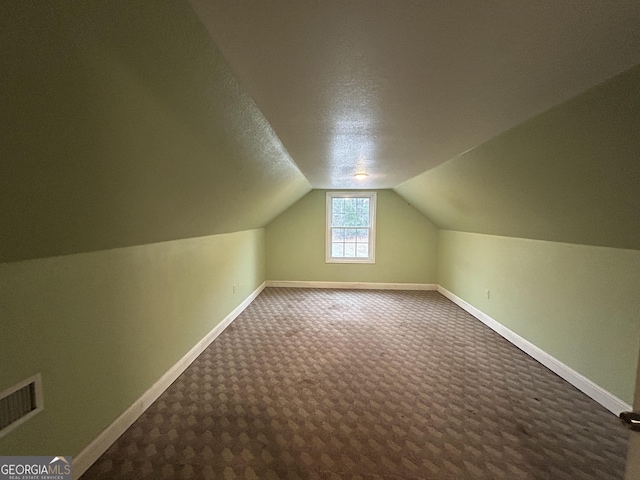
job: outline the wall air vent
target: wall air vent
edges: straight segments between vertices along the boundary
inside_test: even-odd
[[[41,378],[41,374],[37,374],[32,377],[6,390],[0,394],[0,439],[21,424],[43,410]]]

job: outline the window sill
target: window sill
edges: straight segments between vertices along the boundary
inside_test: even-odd
[[[375,259],[364,258],[360,259],[354,258],[328,258],[330,259],[325,259],[325,263],[330,264],[375,264]]]

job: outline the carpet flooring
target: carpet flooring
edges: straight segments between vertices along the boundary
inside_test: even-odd
[[[267,288],[195,361],[81,478],[85,480],[110,479],[404,479],[515,479],[623,479],[629,433],[612,414],[482,324],[437,292],[291,289]]]

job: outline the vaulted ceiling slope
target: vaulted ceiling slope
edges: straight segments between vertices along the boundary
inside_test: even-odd
[[[391,188],[486,141],[524,121],[640,63],[640,2],[636,0],[487,1],[463,0],[351,0],[329,1],[307,0],[189,0],[230,65],[314,188]],[[354,180],[354,173],[363,169],[369,176],[363,181]]]
[[[0,140],[0,261],[4,262],[149,243],[257,228],[266,224],[311,188],[249,95],[244,91],[187,1],[158,2],[150,0],[71,1],[62,0],[53,2],[0,2],[0,64],[2,68]]]
[[[420,210],[438,226],[445,229],[554,241],[640,250],[640,65],[498,136],[490,141],[398,186],[395,190]]]

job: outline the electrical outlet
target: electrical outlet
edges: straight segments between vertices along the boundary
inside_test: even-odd
[[[486,292],[486,298],[489,299],[490,299],[490,295],[491,293],[489,289],[487,289]]]

